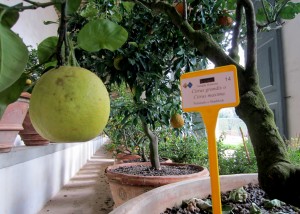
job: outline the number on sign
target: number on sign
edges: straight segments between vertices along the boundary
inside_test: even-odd
[[[231,79],[230,75],[229,77],[224,78],[226,79],[226,81],[230,81]]]

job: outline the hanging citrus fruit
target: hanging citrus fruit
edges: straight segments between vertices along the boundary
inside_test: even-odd
[[[182,2],[180,2],[176,4],[175,7],[176,11],[183,16],[184,16],[184,3]]]
[[[32,80],[30,79],[26,79],[26,85],[31,85],[32,84]]]
[[[83,68],[67,66],[62,66],[56,69],[53,69],[44,74],[37,82],[33,90],[30,101],[29,112],[32,123],[37,132],[42,136],[52,142],[81,142],[91,140],[101,133],[107,123],[110,111],[110,102],[108,93],[104,84],[95,74]]]
[[[172,116],[170,120],[170,123],[173,128],[179,128],[183,127],[184,123],[184,119],[183,119],[182,115],[181,115],[177,113],[176,113],[173,115]]]
[[[219,26],[226,27],[231,27],[233,23],[233,19],[230,16],[227,10],[223,10],[221,14],[220,13],[217,19],[217,23]]]

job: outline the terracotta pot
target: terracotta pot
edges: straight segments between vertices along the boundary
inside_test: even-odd
[[[21,138],[26,146],[33,146],[48,145],[49,143],[49,141],[44,138],[37,133],[32,124],[30,118],[29,113],[28,111],[22,125],[24,129],[19,132],[19,134]]]
[[[138,214],[142,213],[144,214],[163,213],[166,208],[171,208],[175,205],[180,205],[183,200],[187,200],[195,197],[198,198],[204,198],[211,194],[210,177],[202,177],[204,178],[199,178],[182,181],[159,187],[143,194],[130,200],[113,210],[110,214]],[[234,175],[226,175],[220,176],[220,181],[221,191],[224,192],[232,190],[241,187],[250,183],[257,184],[258,182],[258,174],[236,174]]]
[[[130,154],[120,153],[118,154],[117,154],[115,158],[115,162],[113,163],[118,164],[126,163],[135,162],[140,162],[141,158],[141,156],[137,155]]]
[[[122,166],[127,166],[144,165],[148,166],[151,165],[150,162],[141,162],[137,163],[128,163],[109,166],[106,168],[105,172],[108,179],[109,184],[113,199],[115,203],[114,208],[119,206],[130,199],[155,188],[168,184],[180,181],[196,178],[204,177],[208,177],[209,173],[207,169],[200,166],[197,166],[201,171],[197,173],[187,175],[169,176],[142,176],[132,175],[114,172],[112,170]],[[187,164],[169,163],[161,163],[161,165],[185,165]]]
[[[22,124],[23,128],[19,133],[20,136],[26,146],[33,146],[48,145],[49,143],[49,141],[40,136],[36,131],[33,126],[30,119],[29,111],[28,111]],[[28,92],[23,92],[21,95],[22,98],[26,98],[29,100],[30,100],[31,94],[27,93]]]
[[[17,101],[8,105],[5,111],[0,120],[0,152],[9,152],[12,147],[14,146],[14,142],[19,132],[19,131],[23,130],[22,124],[26,115],[28,111],[29,105],[29,98],[25,97],[20,97]]]

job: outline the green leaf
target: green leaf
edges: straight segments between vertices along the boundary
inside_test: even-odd
[[[98,9],[96,7],[95,3],[91,2],[89,2],[86,6],[86,8],[81,11],[80,14],[82,16],[86,18],[90,18],[95,17],[98,13]]]
[[[297,14],[300,13],[300,3],[296,3],[290,2],[281,10],[280,15],[280,17],[284,19],[294,19]]]
[[[0,23],[0,92],[4,90],[13,84],[17,80],[18,80],[25,68],[27,63],[29,54],[26,46],[23,42],[20,37],[8,28]]]
[[[252,203],[250,209],[250,214],[261,214],[262,212],[260,208],[254,203]]]
[[[243,187],[236,189],[230,192],[229,196],[229,200],[232,200],[234,202],[245,202],[248,196],[247,192],[245,191]]]
[[[24,73],[16,82],[6,89],[4,91],[0,92],[0,118],[1,118],[7,106],[11,103],[15,102],[19,97],[21,93],[25,87],[26,83],[26,76]]]
[[[77,10],[80,6],[81,2],[81,0],[68,0],[67,3],[67,14],[71,14],[77,11]]]
[[[258,23],[263,24],[267,21],[265,14],[263,10],[264,9],[258,9],[257,13],[256,14],[256,19]]]
[[[280,206],[285,205],[285,203],[277,199],[269,200],[266,199],[263,203],[264,207],[264,208],[268,209],[272,209],[274,207],[282,207]]]
[[[231,212],[233,209],[233,207],[229,205],[222,205],[222,214],[229,214],[233,213]]]
[[[11,10],[7,10],[3,15],[0,21],[0,23],[9,28],[10,28],[16,23],[19,18],[19,14],[17,10],[15,10],[9,9]],[[0,14],[2,13],[4,9],[2,8],[0,8]]]
[[[121,47],[126,41],[128,37],[127,31],[121,26],[108,20],[102,19],[98,19],[100,20],[95,20],[88,23],[81,29],[78,35],[78,46],[87,51],[93,52],[98,51],[102,49],[107,49],[111,51],[114,51]]]
[[[131,13],[131,12],[134,7],[135,3],[133,2],[122,2],[122,4],[125,10],[129,13]]]
[[[56,54],[56,48],[58,40],[58,37],[54,36],[50,37],[49,37],[44,40],[39,44],[37,49],[38,59],[40,64],[53,61],[56,59],[55,52]]]

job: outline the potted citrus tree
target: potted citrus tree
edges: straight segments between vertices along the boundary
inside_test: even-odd
[[[150,162],[145,162],[143,167],[151,171],[160,173],[165,171],[166,168],[172,168],[176,169],[176,163],[168,164],[160,162],[160,158],[158,153],[159,133],[160,129],[170,128],[170,118],[177,113],[181,113],[180,106],[179,77],[184,66],[187,70],[194,69],[201,65],[205,65],[200,56],[195,55],[195,49],[187,49],[187,42],[169,22],[159,17],[155,17],[139,5],[126,2],[114,6],[113,1],[103,5],[92,1],[82,10],[81,14],[86,14],[93,5],[101,12],[96,13],[84,18],[76,16],[70,20],[71,31],[76,38],[76,33],[80,29],[80,23],[84,23],[84,19],[96,19],[103,10],[110,10],[114,12],[108,13],[108,18],[115,19],[117,11],[122,18],[121,24],[128,30],[129,34],[127,42],[120,48],[114,52],[104,50],[90,54],[82,51],[76,53],[76,57],[81,64],[87,66],[104,79],[106,79],[108,84],[126,85],[130,98],[123,104],[119,106],[117,115],[125,116],[122,120],[123,126],[119,127],[125,131],[127,127],[134,126],[134,130],[138,127],[144,133],[143,139],[146,137],[149,148]],[[143,164],[141,163],[133,163],[125,165],[107,167],[106,174],[111,182],[110,184],[116,206],[133,197],[140,193],[163,184],[193,177],[195,174],[203,176],[208,176],[207,170],[202,167],[190,166],[198,169],[191,173],[187,171],[189,175],[176,177],[170,175],[154,177],[150,175],[146,176],[132,176],[125,172],[116,172],[120,169],[130,167],[137,169]],[[183,121],[174,120],[172,124],[179,128],[183,127]],[[156,181],[142,184],[138,182],[147,179]],[[168,27],[170,31],[164,31]],[[184,168],[181,164],[178,168]],[[129,191],[133,186],[134,190]]]

